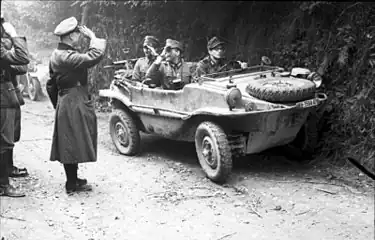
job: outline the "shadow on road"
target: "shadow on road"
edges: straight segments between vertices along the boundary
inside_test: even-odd
[[[312,168],[309,164],[304,164],[289,160],[288,158],[284,156],[282,148],[275,148],[263,152],[259,154],[251,154],[234,160],[233,165],[233,172],[236,174],[250,174],[255,173],[259,174],[274,173],[286,174],[293,173],[306,173]],[[189,165],[189,167],[193,167],[200,168],[195,149],[194,143],[175,141],[161,138],[156,136],[142,135],[142,151],[141,155],[149,154],[173,160],[174,161]]]

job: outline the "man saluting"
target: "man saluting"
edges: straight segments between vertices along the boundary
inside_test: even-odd
[[[146,36],[144,40],[143,46],[143,50],[145,55],[145,57],[138,59],[136,63],[135,64],[132,76],[132,79],[140,82],[144,80],[145,76],[146,73],[148,69],[155,60],[156,56],[153,55],[149,47],[147,46],[150,46],[154,48],[158,48],[160,44],[158,39],[156,37],[152,36]]]
[[[60,41],[57,48],[53,52],[49,62],[50,79],[47,84],[47,90],[52,103],[56,111],[52,146],[50,160],[61,162],[64,166],[67,179],[65,186],[67,194],[77,191],[87,191],[91,190],[91,186],[87,184],[86,180],[77,178],[78,163],[95,162],[97,159],[97,120],[93,103],[88,90],[88,69],[94,66],[100,62],[104,54],[106,46],[106,40],[97,38],[95,34],[91,30],[84,26],[79,26],[76,18],[72,17],[62,21],[55,29],[54,34],[60,37]],[[90,39],[90,46],[88,52],[84,53],[79,53],[76,49],[81,35]]]

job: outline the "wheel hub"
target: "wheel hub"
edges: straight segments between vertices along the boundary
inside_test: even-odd
[[[203,139],[202,144],[202,154],[205,161],[211,168],[215,169],[217,166],[217,160],[214,148],[213,149],[213,144],[212,140],[208,137],[207,136]]]
[[[33,92],[34,92],[35,89],[34,88],[33,84],[31,83],[30,82],[29,86],[28,86],[30,91]]]
[[[31,96],[32,97],[34,97],[36,93],[36,89],[33,83],[33,79],[30,77],[29,76],[28,86],[27,86],[29,93]]]
[[[122,123],[116,123],[115,128],[115,133],[118,140],[121,145],[126,146],[129,144],[128,133],[125,127]]]

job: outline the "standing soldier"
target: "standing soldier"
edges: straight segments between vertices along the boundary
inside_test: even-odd
[[[17,75],[22,75],[27,73],[28,65],[10,65],[9,71],[10,77],[14,87],[20,106],[16,108],[15,121],[14,130],[15,128],[14,139],[14,144],[20,140],[21,130],[21,106],[25,104],[22,94],[19,88],[18,80],[17,79]],[[7,158],[9,161],[8,165],[9,171],[9,177],[24,177],[28,175],[27,168],[19,168],[14,165],[14,161],[13,159],[14,155],[13,150],[9,150]],[[11,45],[13,44],[11,38],[8,36],[2,36],[1,40],[6,50],[11,50],[13,46]]]
[[[146,36],[144,40],[143,46],[143,50],[145,55],[145,57],[138,59],[136,63],[135,64],[132,76],[132,79],[136,81],[140,81],[144,80],[145,76],[146,73],[148,69],[155,60],[156,58],[152,53],[149,47],[147,46],[149,46],[155,49],[159,48],[160,42],[159,44],[159,40],[156,37],[152,36]]]
[[[53,105],[56,110],[54,129],[50,159],[52,161],[56,160],[64,165],[67,180],[65,186],[66,192],[70,193],[78,191],[91,191],[91,186],[87,184],[87,180],[78,178],[77,173],[79,163],[94,162],[97,160],[97,119],[93,102],[88,90],[88,69],[94,66],[100,62],[104,55],[106,44],[106,40],[97,38],[91,30],[84,26],[79,26],[76,18],[72,17],[62,21],[55,29],[54,34],[60,37],[60,42],[52,54],[49,65],[50,79],[47,84],[47,91]],[[84,53],[80,53],[76,50],[81,34],[90,39],[90,46],[88,52]]]
[[[216,37],[212,37],[207,44],[208,54],[210,54],[198,62],[196,70],[194,74],[194,78],[201,77],[199,76],[213,73],[226,71],[234,69],[241,69],[247,68],[247,63],[236,61],[232,66],[230,61],[226,60],[226,46],[225,42]]]
[[[15,85],[13,84],[14,76],[17,67],[12,67],[12,65],[26,65],[29,63],[27,46],[25,37],[18,37],[15,28],[9,23],[4,21],[1,16],[1,28],[0,33],[2,38],[8,35],[12,42],[12,50],[7,49],[4,42],[1,40],[0,71],[0,84],[1,96],[0,109],[1,113],[0,118],[0,131],[1,129],[0,138],[0,196],[19,197],[25,196],[25,194],[10,184],[9,179],[9,171],[11,167],[9,166],[13,152],[15,136],[15,128],[16,112],[20,105],[16,92]]]
[[[167,39],[166,44],[163,51],[160,55],[157,54],[154,48],[150,47],[151,50],[154,56],[157,56],[156,60],[152,63],[146,74],[146,79],[149,79],[149,82],[156,85],[156,86],[160,86],[164,89],[168,89],[175,90],[181,88],[181,85],[185,84],[190,83],[192,75],[192,67],[185,63],[183,56],[183,47],[181,43],[175,40],[171,39]]]

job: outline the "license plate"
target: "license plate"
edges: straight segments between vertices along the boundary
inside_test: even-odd
[[[312,100],[308,100],[301,102],[300,102],[295,105],[299,108],[306,108],[316,106],[318,105],[318,101],[315,99],[310,99]]]

